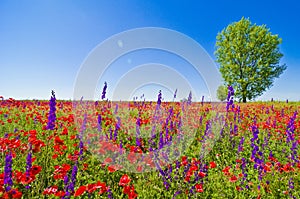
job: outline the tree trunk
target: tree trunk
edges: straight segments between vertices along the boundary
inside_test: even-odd
[[[248,83],[247,83],[243,85],[242,86],[242,102],[245,103],[246,103],[247,99],[246,95],[247,97],[247,89]]]
[[[246,103],[246,96],[243,95],[242,99],[243,103]]]

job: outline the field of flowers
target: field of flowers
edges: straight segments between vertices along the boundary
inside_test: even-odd
[[[81,100],[75,102],[57,100],[53,91],[50,101],[22,101],[0,98],[0,198],[152,198],[300,198],[300,151],[298,146],[300,142],[300,121],[299,117],[300,103],[292,102],[257,102],[241,104],[233,103],[230,92],[226,103],[192,102],[190,98],[185,102],[161,102],[161,92],[156,102],[137,101],[125,102],[112,102],[105,100],[94,102]]]

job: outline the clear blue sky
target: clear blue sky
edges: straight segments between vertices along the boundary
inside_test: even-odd
[[[49,99],[50,93],[53,88],[56,92],[57,98],[64,99],[72,99],[73,88],[77,73],[82,63],[92,49],[109,37],[115,34],[129,29],[143,27],[160,27],[172,29],[183,33],[200,43],[214,59],[215,40],[217,33],[232,22],[240,20],[242,16],[249,17],[252,22],[260,25],[265,23],[272,33],[277,34],[284,40],[280,48],[284,55],[282,62],[287,64],[288,68],[281,77],[274,82],[274,86],[258,99],[268,100],[272,98],[278,99],[300,100],[300,39],[299,35],[300,29],[300,4],[297,0],[273,1],[268,0],[260,1],[256,0],[252,1],[183,1],[167,0],[161,1],[157,0],[147,1],[136,0],[100,1],[82,1],[76,0],[70,1],[46,0],[40,1],[27,0],[29,1],[0,0],[0,94],[6,98],[11,97],[18,99]],[[108,84],[112,78],[114,70],[107,77]]]

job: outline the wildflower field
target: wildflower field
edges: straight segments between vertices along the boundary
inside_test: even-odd
[[[300,144],[300,121],[299,117],[300,103],[292,102],[270,102],[234,103],[229,95],[227,103],[194,102],[190,100],[183,102],[162,102],[160,93],[156,102],[139,101],[121,102],[114,102],[103,100],[95,102],[82,100],[74,102],[57,100],[53,91],[50,101],[29,100],[22,101],[0,98],[0,198],[144,198],[300,198],[300,153],[298,145]]]

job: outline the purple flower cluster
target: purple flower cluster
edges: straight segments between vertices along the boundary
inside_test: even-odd
[[[98,121],[97,125],[99,133],[100,132],[102,131],[102,118],[100,114],[98,114],[97,123]]]
[[[105,99],[106,91],[107,87],[107,83],[105,81],[104,85],[101,98],[102,100]]]
[[[116,104],[114,112],[114,114],[115,116],[118,112],[118,104]]]
[[[294,182],[293,178],[290,178],[288,182],[289,186],[289,194],[290,198],[296,199],[296,198],[292,193],[294,189]]]
[[[71,175],[71,180],[68,176],[68,174],[66,174],[66,176],[64,178],[65,191],[65,195],[61,198],[66,199],[67,199],[71,197],[71,193],[73,193],[75,188],[76,178],[78,170],[77,163],[77,161],[73,167]]]
[[[202,96],[201,104],[203,107],[204,103],[204,96]]]
[[[233,103],[234,95],[234,90],[232,86],[228,86],[228,90],[227,103],[226,110],[228,111],[231,105],[232,108],[234,108],[234,101]]]
[[[254,169],[257,169],[259,174],[259,177],[258,177],[261,182],[262,178],[263,166],[264,161],[263,158],[263,154],[260,150],[260,149],[258,145],[260,143],[259,138],[258,139],[259,132],[258,128],[254,125],[252,127],[253,138],[251,138],[251,147],[253,148],[251,156],[251,159],[253,159],[255,163],[254,165]],[[257,155],[258,153],[258,157]]]
[[[291,149],[290,147],[291,153],[291,157],[294,162],[298,162],[297,156],[298,158],[297,152],[298,142],[299,141],[295,140],[295,132],[296,128],[295,126],[295,122],[297,115],[297,110],[290,119],[289,123],[288,123],[286,132],[287,136],[287,138],[286,140],[289,145],[290,142],[291,146]]]
[[[121,121],[120,117],[117,117],[117,122],[115,126],[114,137],[114,141],[116,141],[117,140],[118,132],[121,128]]]
[[[239,144],[238,149],[238,154],[243,150],[243,146],[245,139],[246,138],[242,137]]]
[[[159,90],[158,98],[157,103],[160,107],[162,96],[161,90]]]
[[[170,185],[169,184],[169,180],[171,180],[167,177],[170,176],[170,174],[168,175],[169,172],[167,168],[165,172],[161,167],[159,163],[159,160],[157,156],[154,156],[154,162],[156,167],[159,172],[159,173],[163,179],[165,188],[168,190],[168,189]],[[171,171],[172,173],[172,170]]]
[[[50,108],[48,117],[47,130],[53,130],[55,129],[56,113],[56,102],[55,93],[52,89],[52,95],[50,100],[49,103]]]
[[[139,147],[141,146],[140,139],[140,129],[141,121],[139,120],[141,120],[138,116],[136,123],[136,146],[140,146]]]
[[[191,105],[192,99],[192,92],[190,91],[187,102],[188,105]]]
[[[174,101],[177,96],[177,88],[174,93],[173,100]]]
[[[241,185],[244,185],[247,180],[248,174],[247,175],[246,170],[247,162],[245,158],[242,158],[241,161],[242,161],[241,166],[243,177],[241,183]],[[249,189],[249,186],[246,184],[245,188],[248,189]]]
[[[11,189],[12,184],[13,186],[12,175],[12,157],[13,159],[11,152],[7,154],[5,160],[4,177],[4,183],[5,189],[6,191],[10,191]]]
[[[109,186],[107,190],[108,194],[108,198],[110,199],[113,199],[113,195],[111,190]]]
[[[32,166],[32,157],[31,148],[31,144],[30,147],[30,151],[28,153],[26,160],[26,176],[29,177],[29,172]]]

